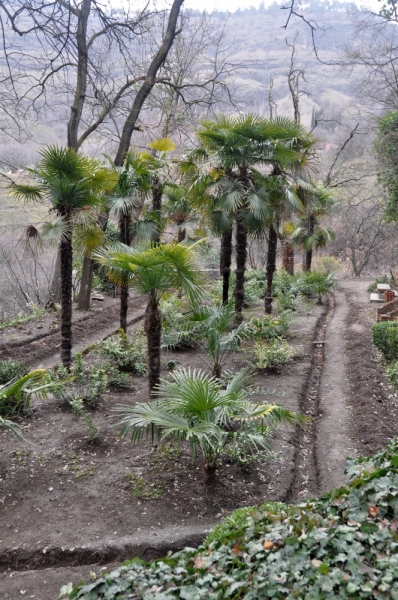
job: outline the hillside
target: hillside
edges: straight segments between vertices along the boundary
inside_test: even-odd
[[[268,97],[271,78],[273,83],[272,93],[277,114],[291,116],[293,112],[287,79],[291,58],[291,49],[286,42],[292,44],[295,39],[295,53],[294,68],[303,71],[304,78],[300,77],[299,88],[302,93],[300,108],[304,125],[310,126],[314,116],[329,120],[346,113],[353,100],[353,77],[344,72],[338,64],[345,45],[352,36],[352,28],[349,12],[356,7],[346,3],[312,2],[306,4],[304,13],[307,20],[316,24],[315,38],[319,59],[314,55],[310,26],[293,16],[286,30],[284,28],[288,14],[277,3],[268,8],[250,9],[229,14],[215,12],[213,29],[225,29],[224,57],[230,64],[238,66],[231,91],[239,110],[269,115]],[[34,160],[35,150],[44,144],[54,142],[62,144],[66,141],[66,121],[71,99],[65,93],[65,98],[61,98],[49,88],[48,95],[50,107],[35,115],[35,121],[30,123],[27,133],[28,139],[21,145],[0,132],[2,147],[0,151],[0,162],[21,166]],[[90,139],[85,148],[90,153],[110,152],[109,147],[103,148],[103,133],[98,131]],[[148,108],[141,114],[141,122],[150,124],[152,136],[157,134],[155,124],[159,118]],[[132,141],[140,145],[145,142],[141,132],[135,132]],[[143,51],[138,42],[134,53],[139,57]],[[33,53],[38,52],[37,43],[29,49]],[[9,31],[8,43],[20,42],[13,39]],[[105,126],[116,133],[111,121]],[[0,57],[0,66],[5,67],[4,57]],[[192,12],[196,19],[200,19],[200,13]],[[209,52],[214,51],[214,46],[209,46]],[[191,130],[197,124],[191,123]],[[227,110],[225,103],[222,110]]]
[[[285,31],[284,27],[288,13],[275,4],[268,9],[238,11],[230,16],[228,22],[228,34],[232,42],[230,60],[238,62],[242,61],[249,65],[247,72],[239,76],[238,85],[245,94],[245,110],[268,114],[268,97],[271,77],[273,81],[273,99],[277,106],[277,113],[292,116],[293,110],[291,97],[288,86],[288,76],[291,58],[291,49],[286,42],[292,44],[295,39],[295,51],[294,68],[303,71],[305,79],[300,78],[300,90],[309,93],[302,96],[301,109],[304,124],[310,127],[313,108],[317,111],[323,109],[329,118],[336,116],[349,107],[353,99],[353,77],[344,72],[339,65],[345,45],[352,36],[352,27],[349,11],[355,8],[349,4],[312,2],[307,4],[304,12],[306,19],[318,25],[318,29],[315,33],[315,40],[319,61],[314,54],[310,26],[293,17]]]

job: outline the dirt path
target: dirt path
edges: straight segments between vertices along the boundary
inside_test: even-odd
[[[345,456],[357,454],[369,454],[384,446],[397,430],[397,398],[388,384],[377,351],[372,347],[370,331],[374,310],[368,303],[367,281],[345,281],[328,306],[302,316],[293,328],[297,336],[293,341],[303,347],[303,355],[280,374],[266,375],[263,385],[275,389],[279,400],[294,410],[300,410],[314,417],[313,426],[299,433],[285,432],[284,437],[276,441],[278,450],[283,451],[283,459],[246,474],[229,465],[224,466],[220,478],[220,493],[211,500],[204,498],[201,484],[185,456],[179,472],[169,476],[157,471],[154,476],[169,482],[168,496],[162,501],[132,501],[120,483],[128,464],[137,473],[152,460],[149,446],[133,452],[128,442],[116,441],[108,420],[109,407],[105,403],[95,415],[104,431],[103,447],[89,453],[82,444],[82,433],[76,430],[76,419],[69,414],[56,412],[55,406],[39,407],[32,426],[33,446],[25,468],[17,459],[5,475],[0,470],[3,522],[0,556],[4,571],[0,578],[1,599],[14,600],[20,597],[55,600],[60,585],[70,580],[88,579],[90,571],[99,572],[98,564],[107,565],[134,554],[150,557],[165,553],[166,549],[197,541],[227,511],[240,504],[254,504],[265,498],[297,502],[344,483]],[[73,481],[70,475],[59,476],[72,451],[94,469],[92,476]],[[32,496],[30,487],[23,484],[29,470],[42,491],[42,497]],[[196,366],[191,355],[170,354],[184,365]],[[47,440],[48,432],[55,428],[61,433],[58,444]],[[29,522],[34,513],[36,532],[29,530]],[[8,454],[11,442],[0,434],[0,442],[5,441]],[[41,452],[39,468],[33,458]],[[144,385],[137,381],[136,395]],[[13,515],[20,518],[7,525]],[[238,357],[233,368],[240,368]],[[61,550],[59,540],[65,543]]]

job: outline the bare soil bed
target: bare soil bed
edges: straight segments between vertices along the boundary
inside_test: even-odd
[[[60,334],[59,317],[56,312],[50,311],[42,317],[29,321],[16,327],[11,327],[0,331],[0,360],[12,359],[21,361],[33,368],[54,366],[59,362]],[[95,341],[104,336],[108,335],[118,327],[120,300],[116,298],[105,297],[103,301],[94,301],[93,306],[88,312],[73,310],[73,338],[74,352],[82,350]],[[130,314],[129,323],[133,322],[138,316],[143,314],[144,306],[142,299],[133,295],[130,299]]]
[[[215,487],[206,489],[201,462],[193,466],[188,450],[184,447],[180,455],[171,448],[155,451],[149,442],[134,446],[127,440],[119,440],[111,408],[117,404],[147,398],[147,381],[139,377],[133,377],[133,389],[126,393],[109,390],[91,416],[100,430],[101,444],[91,443],[80,420],[55,400],[34,403],[34,414],[24,422],[27,443],[18,442],[4,432],[0,433],[1,456],[0,463],[0,560],[2,572],[0,579],[1,598],[12,600],[22,597],[55,600],[60,586],[70,580],[77,581],[99,567],[137,554],[145,558],[158,556],[171,549],[201,541],[207,530],[234,508],[273,499],[293,502],[320,492],[343,479],[344,456],[355,453],[368,454],[384,446],[397,430],[397,400],[388,384],[377,352],[371,345],[370,327],[374,310],[368,303],[366,282],[344,282],[334,304],[314,308],[298,317],[292,327],[290,343],[301,347],[301,355],[277,372],[259,374],[255,382],[264,389],[259,398],[283,403],[292,410],[300,410],[315,417],[314,424],[302,433],[285,427],[273,444],[280,457],[241,467],[225,457]],[[36,355],[31,357],[32,347],[26,331],[26,344],[9,348],[9,353],[0,356],[22,359],[34,366],[54,358],[45,347],[35,349]],[[167,361],[173,360],[184,366],[203,367],[201,356],[192,351],[164,353],[163,375],[168,374]],[[117,309],[109,306],[102,319],[97,315],[87,328],[94,326],[97,340],[103,330],[117,326]],[[228,367],[235,371],[246,365],[244,353],[236,353]],[[334,393],[329,383],[341,383],[345,395]],[[321,447],[330,448],[327,466]],[[340,452],[332,454],[337,443]]]

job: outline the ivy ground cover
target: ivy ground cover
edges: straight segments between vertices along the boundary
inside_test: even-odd
[[[368,457],[347,461],[348,485],[333,491],[320,498],[294,506],[277,503],[266,503],[261,506],[239,509],[233,513],[211,532],[202,546],[196,549],[190,548],[151,563],[145,563],[137,559],[127,562],[114,571],[91,583],[73,588],[66,586],[61,590],[61,600],[123,600],[127,599],[160,600],[172,599],[198,600],[209,598],[216,600],[228,598],[250,600],[262,598],[320,600],[332,597],[345,598],[398,598],[398,439],[393,439],[385,450]]]

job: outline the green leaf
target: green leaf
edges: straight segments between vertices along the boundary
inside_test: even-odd
[[[327,574],[329,571],[329,566],[327,565],[328,564],[322,563],[319,568],[319,571],[323,574]]]
[[[369,534],[373,534],[379,531],[379,529],[376,523],[374,523],[365,521],[361,523],[360,529],[362,533]]]

